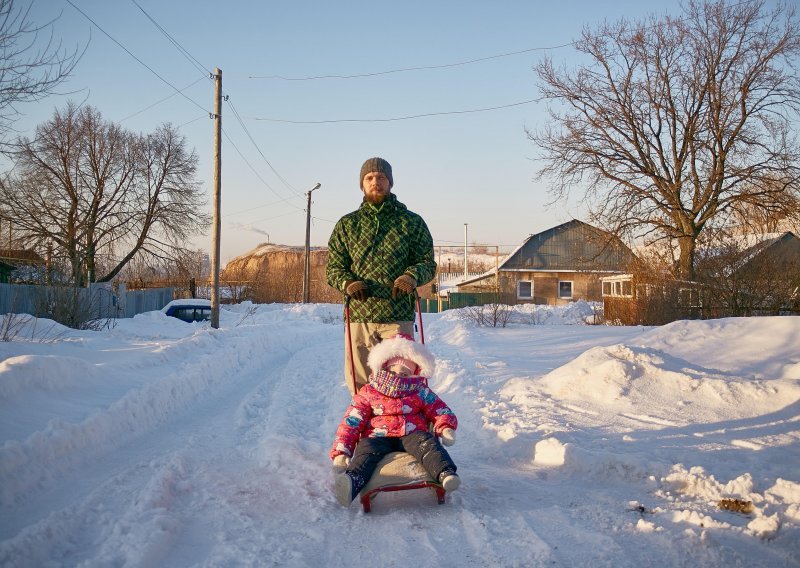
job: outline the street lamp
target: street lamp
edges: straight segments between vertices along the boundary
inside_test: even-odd
[[[466,282],[468,275],[468,242],[467,233],[468,223],[464,223],[464,278]]]
[[[312,189],[306,192],[307,200],[307,212],[306,227],[305,248],[304,267],[303,290],[303,303],[309,303],[309,283],[310,261],[310,221],[311,193],[315,190],[321,188],[321,183],[317,183]]]

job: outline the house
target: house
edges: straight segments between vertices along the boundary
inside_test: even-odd
[[[25,267],[30,267],[32,273],[37,272],[36,269],[45,266],[45,260],[33,250],[25,249],[0,249],[0,283],[8,283],[12,272]],[[25,279],[31,280],[30,277]]]
[[[625,325],[660,325],[679,319],[709,318],[771,314],[800,314],[800,239],[791,232],[770,235],[745,235],[706,255],[697,262],[697,281],[683,281],[651,270],[601,277],[605,317],[609,321],[615,321]]]
[[[713,290],[706,303],[711,304],[711,300],[726,315],[753,315],[791,313],[800,313],[800,239],[794,233],[788,231],[781,233],[762,236],[755,244],[722,256],[713,275],[707,275],[703,278]],[[727,260],[728,264],[722,264]]]
[[[598,301],[602,299],[600,277],[628,272],[636,259],[634,254],[617,236],[578,220],[573,220],[530,236],[496,268],[480,276],[462,281],[457,286],[457,293],[493,292],[498,295],[503,303],[529,303],[558,305],[577,300]]]
[[[636,272],[601,277],[603,304],[603,313],[606,321],[622,325],[662,325],[680,319],[696,319],[712,312],[709,306],[704,305],[705,293],[704,287],[700,282],[679,280],[664,272],[641,270]]]

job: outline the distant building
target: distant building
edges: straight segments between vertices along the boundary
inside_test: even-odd
[[[737,316],[800,314],[800,240],[791,231],[773,235],[746,235],[737,242],[732,242],[707,255],[697,263],[697,281],[679,281],[665,273],[642,271],[603,277],[602,286],[605,318],[626,325],[660,325],[680,319],[711,318]]]
[[[635,255],[617,236],[578,220],[573,220],[542,232],[532,235],[495,268],[480,276],[462,281],[456,286],[459,293],[495,292],[503,303],[565,304],[575,300],[602,301],[601,277],[629,272],[636,259]]]
[[[28,268],[33,272],[43,272],[45,265],[45,260],[34,251],[29,249],[0,249],[0,283],[9,283],[12,272]],[[31,278],[25,278],[25,280],[31,280]]]

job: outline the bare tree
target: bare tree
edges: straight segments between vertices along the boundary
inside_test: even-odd
[[[0,197],[4,203],[1,214],[15,223],[20,240],[31,247],[46,244],[53,247],[55,254],[68,258],[74,284],[111,281],[135,255],[159,263],[183,254],[183,243],[189,236],[202,230],[208,222],[199,186],[195,179],[197,156],[186,148],[186,141],[171,125],[165,125],[148,135],[133,134],[102,118],[99,111],[89,106],[78,107],[70,103],[65,110],[55,112],[53,118],[37,127],[35,139],[21,138],[13,155],[16,159],[15,169],[0,187]]]
[[[50,94],[72,73],[82,54],[81,49],[67,50],[54,38],[52,31],[52,21],[39,25],[34,24],[30,19],[31,3],[25,3],[24,8],[16,9],[14,0],[0,0],[0,141],[5,142],[6,137],[19,113],[17,104],[36,101]]]
[[[707,288],[707,302],[723,316],[747,316],[767,314],[779,315],[784,310],[796,308],[800,283],[800,241],[793,233],[788,232],[772,237],[751,235],[743,236],[737,240],[721,236],[720,242],[707,243],[699,252],[698,275]]]
[[[135,146],[134,158],[137,165],[137,183],[132,184],[130,195],[127,201],[128,210],[124,217],[129,230],[120,239],[127,251],[111,269],[97,281],[110,281],[134,255],[139,254],[163,260],[186,254],[183,244],[190,236],[204,230],[210,220],[208,214],[204,213],[203,200],[199,184],[195,179],[198,158],[194,151],[187,150],[185,137],[179,134],[176,128],[169,124],[161,125],[154,133],[139,138]]]
[[[800,33],[794,11],[781,6],[767,13],[761,0],[727,3],[723,0],[704,3],[689,0],[680,18],[652,16],[645,21],[604,24],[595,30],[585,29],[575,48],[589,60],[573,70],[556,66],[549,57],[537,66],[543,96],[552,102],[550,125],[527,136],[542,148],[545,165],[540,172],[554,180],[552,195],[557,199],[566,195],[574,184],[586,183],[585,199],[591,204],[593,218],[620,235],[675,239],[680,252],[676,269],[679,277],[693,278],[697,239],[706,228],[725,226],[745,208],[798,217],[798,181],[800,177],[800,148],[793,131],[800,108],[800,78],[795,67],[800,48]]]

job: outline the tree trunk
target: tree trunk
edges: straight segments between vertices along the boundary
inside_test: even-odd
[[[696,247],[696,238],[692,236],[683,236],[678,238],[679,250],[679,256],[677,270],[677,274],[678,278],[692,282],[695,278],[694,266]]]

